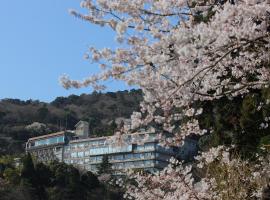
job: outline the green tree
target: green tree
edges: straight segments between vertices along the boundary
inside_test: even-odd
[[[86,189],[83,185],[80,179],[80,172],[74,166],[63,163],[53,162],[50,166],[51,170],[53,174],[51,186],[52,187],[48,189],[48,199],[53,200],[75,200],[79,199],[81,200],[85,199],[86,193]]]
[[[81,174],[79,170],[73,166],[55,161],[51,162],[48,166],[42,163],[33,164],[32,156],[28,154],[22,159],[23,163],[21,171],[21,177],[17,168],[13,167],[5,167],[3,175],[4,179],[0,179],[0,199],[7,200],[102,200],[121,199],[122,194],[118,193],[112,188],[100,183],[96,175],[90,172],[86,172]],[[1,158],[3,162],[4,159],[6,163],[9,157],[5,159]],[[119,198],[113,198],[118,195]]]
[[[46,188],[50,186],[51,184],[52,177],[52,173],[49,167],[49,166],[46,165],[42,163],[37,163],[35,167],[37,182],[36,189],[40,199],[45,200],[48,198],[46,190]]]
[[[104,155],[102,159],[102,162],[98,165],[97,170],[98,168],[98,174],[100,175],[106,173],[110,174],[112,170],[112,165],[109,161],[109,159],[108,155]]]
[[[36,173],[31,155],[28,153],[23,159],[23,164],[21,172],[21,181],[20,181],[22,189],[24,192],[29,193],[33,200],[35,199],[39,199],[38,194],[38,190],[37,192],[36,188],[38,185]]]
[[[49,167],[49,166],[46,165],[42,163],[37,163],[35,168],[36,172],[36,174],[39,185],[46,186],[50,186],[51,181],[50,181],[52,178],[52,173]]]
[[[13,185],[18,185],[20,182],[20,178],[18,169],[8,168],[6,168],[3,174],[4,179],[9,183]]]
[[[40,121],[46,121],[47,117],[49,113],[49,111],[45,103],[42,107],[37,110],[37,116]]]
[[[100,185],[98,178],[91,172],[89,171],[85,173],[81,176],[81,181],[84,187],[89,189],[91,190],[99,187]]]
[[[28,153],[23,159],[23,166],[21,172],[21,178],[24,183],[25,181],[32,185],[32,186],[36,185],[37,181],[36,177],[36,173],[33,162],[32,158],[30,153]]]
[[[117,125],[114,119],[110,124],[109,127],[109,134],[112,135],[113,135],[117,128]]]
[[[203,128],[214,130],[210,134],[202,136],[199,141],[199,145],[202,150],[206,150],[213,146],[234,144],[237,150],[243,158],[254,158],[260,151],[260,146],[269,144],[270,126],[265,124],[269,124],[270,108],[269,100],[270,98],[270,88],[259,90],[253,90],[248,94],[241,97],[236,97],[232,99],[224,98],[210,102],[210,101],[202,103],[203,105],[203,113],[199,118],[200,123]],[[260,128],[263,123],[266,127],[264,128]]]
[[[75,200],[80,199],[84,199],[85,195],[85,188],[83,188],[81,183],[80,180],[80,175],[79,170],[72,166],[68,166],[68,183],[66,187],[65,198],[66,199]]]

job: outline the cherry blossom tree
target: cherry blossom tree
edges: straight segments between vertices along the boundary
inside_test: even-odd
[[[199,108],[194,107],[195,101],[213,100],[225,96],[232,97],[248,93],[250,89],[268,87],[270,78],[269,55],[269,17],[270,6],[267,0],[224,1],[162,0],[157,1],[147,0],[139,0],[135,1],[121,0],[110,1],[102,0],[92,1],[86,0],[81,2],[81,7],[88,11],[84,14],[71,10],[72,14],[82,19],[101,26],[110,26],[116,33],[116,38],[119,43],[119,47],[115,49],[98,49],[91,47],[84,57],[99,63],[101,68],[101,73],[90,77],[82,81],[75,81],[64,75],[60,80],[65,88],[73,87],[77,88],[90,85],[97,89],[103,89],[102,81],[112,78],[124,81],[131,85],[139,86],[144,91],[144,100],[140,114],[133,114],[133,128],[154,122],[162,124],[164,130],[175,133],[175,137],[169,141],[179,143],[190,133],[201,134],[207,132],[198,128],[198,121],[193,119],[184,124],[181,120],[186,116],[193,116],[202,112]],[[179,109],[182,112],[174,112]],[[181,124],[181,128],[177,125]]]
[[[250,93],[250,90],[268,88],[270,80],[270,0],[144,0],[85,0],[81,2],[81,7],[85,9],[86,13],[81,13],[74,10],[70,11],[73,15],[96,25],[109,27],[116,32],[116,39],[119,43],[118,48],[111,48],[97,49],[91,46],[84,57],[98,63],[101,69],[100,73],[80,81],[72,80],[66,75],[61,78],[61,83],[65,88],[91,86],[98,90],[106,87],[101,83],[111,78],[124,81],[130,85],[140,86],[144,94],[144,100],[141,104],[141,112],[136,112],[131,116],[132,122],[131,128],[134,129],[154,123],[163,128],[156,131],[165,145],[181,144],[187,136],[193,134],[202,135],[212,130],[203,130],[200,126],[197,117],[204,111],[199,107],[197,102],[217,100],[223,97],[232,98]],[[128,188],[127,197],[138,199],[225,199],[219,189],[218,177],[208,176],[196,182],[192,177],[191,167],[177,163],[177,167],[170,166],[157,175],[136,176],[137,186]],[[220,162],[231,172],[236,172],[247,165],[243,160],[229,159],[224,149]],[[252,183],[255,179],[249,181],[255,191],[263,187]],[[250,167],[253,171],[246,174],[253,174],[257,178],[256,167]],[[243,190],[243,195],[239,194],[240,199],[246,199],[247,191]],[[171,132],[173,137],[163,137],[164,132]],[[206,152],[206,160],[211,158],[211,152]],[[255,194],[248,195],[250,199],[255,198]],[[228,168],[235,165],[237,168]],[[264,123],[261,127],[267,127]]]
[[[171,164],[166,168],[160,172],[155,174],[139,173],[135,174],[131,172],[129,177],[131,177],[136,183],[131,184],[122,180],[118,180],[118,184],[126,189],[126,198],[128,199],[145,200],[143,199],[152,200],[208,200],[217,199],[228,200],[235,199],[239,200],[256,199],[261,199],[264,187],[270,177],[269,158],[259,159],[255,162],[249,162],[241,160],[236,154],[232,155],[230,149],[220,146],[216,148],[212,148],[208,151],[202,153],[196,157],[197,161],[196,165],[197,169],[204,171],[203,173],[191,173],[194,167],[191,165],[184,164],[171,158]],[[199,176],[200,180],[196,181],[197,180]]]

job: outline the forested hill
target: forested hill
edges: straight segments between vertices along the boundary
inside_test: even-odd
[[[74,129],[74,125],[80,120],[88,121],[90,125],[90,133],[99,136],[112,134],[116,126],[115,120],[121,118],[128,118],[132,113],[134,111],[139,109],[139,103],[142,99],[142,94],[140,90],[133,90],[129,91],[123,91],[102,93],[94,92],[92,94],[72,95],[68,97],[58,97],[50,103],[46,103],[32,100],[22,101],[18,99],[4,99],[0,101],[0,154],[13,153],[18,153],[23,151],[24,142],[30,137],[53,132],[65,129]]]

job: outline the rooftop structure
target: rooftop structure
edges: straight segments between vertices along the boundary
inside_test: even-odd
[[[89,123],[85,121],[79,121],[75,126],[76,128],[75,133],[77,137],[81,138],[85,138],[89,137]]]

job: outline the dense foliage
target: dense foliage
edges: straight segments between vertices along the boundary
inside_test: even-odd
[[[206,101],[200,104],[203,108],[203,113],[198,117],[201,127],[212,130],[211,133],[205,135],[200,138],[199,143],[201,150],[207,150],[211,147],[221,145],[235,145],[239,153],[246,158],[253,158],[260,152],[262,147],[270,144],[270,128],[268,125],[270,113],[270,89],[266,88],[261,90],[256,90],[250,91],[250,93],[244,96],[239,96],[232,99],[224,98],[213,101]]]
[[[76,123],[80,120],[88,121],[90,125],[90,131],[92,135],[100,136],[113,134],[116,127],[116,123],[119,118],[128,118],[134,110],[138,110],[139,106],[139,103],[142,99],[141,90],[132,90],[130,91],[125,91],[101,93],[95,92],[89,95],[85,94],[79,95],[81,96],[73,95],[66,97],[58,97],[50,103],[46,103],[32,100],[23,101],[16,99],[4,99],[0,101],[0,155],[3,154],[19,153],[24,151],[24,144],[29,137],[31,137],[66,129],[73,130]]]
[[[34,164],[29,153],[22,160],[21,166],[14,166],[14,158],[9,156],[2,157],[0,161],[0,199],[3,200],[118,200],[122,199],[120,190],[111,186],[108,186],[98,180],[97,176],[90,172],[81,172],[73,166],[57,162],[53,162],[47,165],[40,163]]]

